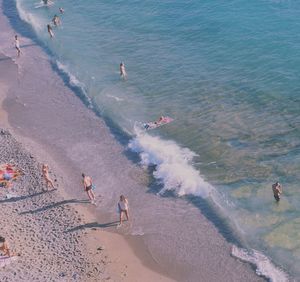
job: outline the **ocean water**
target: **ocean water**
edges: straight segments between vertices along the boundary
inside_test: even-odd
[[[266,276],[275,281],[285,281],[287,274],[296,277],[300,277],[300,247],[299,243],[300,201],[299,189],[300,149],[300,93],[300,38],[297,34],[300,26],[300,3],[292,0],[211,1],[101,1],[97,0],[59,1],[48,7],[35,0],[15,0],[20,18],[31,26],[39,41],[46,46],[57,69],[67,76],[71,85],[80,88],[88,105],[110,120],[129,137],[128,150],[139,153],[141,165],[150,168],[155,182],[160,184],[157,192],[159,197],[169,193],[176,197],[198,197],[214,204],[216,209],[227,218],[228,223],[247,249],[234,248],[233,255],[257,265],[258,273]],[[137,131],[136,123],[155,120],[162,115],[171,116],[175,121],[158,129],[145,132]],[[283,183],[284,195],[280,203],[275,204],[270,185],[276,181]],[[53,29],[55,37],[50,40],[46,27],[55,13],[61,17],[62,25]],[[126,81],[121,80],[119,74],[119,63],[124,61],[128,76]],[[59,15],[58,7],[63,7],[66,13]],[[147,235],[147,227],[142,233]]]

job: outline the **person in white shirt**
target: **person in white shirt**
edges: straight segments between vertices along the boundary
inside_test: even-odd
[[[118,226],[119,228],[122,224],[123,218],[123,214],[125,214],[128,222],[129,220],[129,206],[128,201],[123,194],[122,196],[121,194],[118,204],[119,216],[120,214],[119,221],[120,221]]]

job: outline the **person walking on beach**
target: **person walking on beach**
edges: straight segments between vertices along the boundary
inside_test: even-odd
[[[282,187],[280,183],[278,182],[277,182],[272,185],[272,189],[274,196],[275,199],[278,203],[280,200],[280,196],[282,193]]]
[[[54,36],[54,34],[52,28],[50,24],[48,24],[47,27],[48,32],[51,38],[55,37]]]
[[[86,192],[92,204],[96,205],[95,200],[95,196],[92,190],[93,185],[92,180],[90,176],[87,176],[83,173],[82,173],[84,189]]]
[[[55,188],[53,182],[50,178],[49,173],[49,168],[47,164],[43,164],[42,169],[42,173],[45,180],[46,181],[47,189],[50,187],[53,189]]]
[[[123,218],[123,214],[125,214],[128,222],[129,220],[129,205],[128,201],[125,197],[124,195],[121,195],[118,203],[119,219],[119,223],[117,227],[120,227],[122,224]]]
[[[121,78],[125,80],[127,76],[127,74],[125,69],[125,65],[122,61],[120,64],[120,74]]]
[[[19,58],[21,53],[19,40],[17,35],[15,35],[15,47],[17,51],[17,55]]]

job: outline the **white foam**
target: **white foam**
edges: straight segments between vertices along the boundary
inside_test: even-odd
[[[61,63],[60,61],[56,60],[56,64],[59,70],[63,72],[68,77],[69,81],[69,83],[71,86],[80,88],[83,94],[84,94],[88,101],[90,109],[91,107],[92,109],[92,102],[90,98],[87,94],[86,88],[85,84],[78,80],[76,76],[72,74],[70,70],[69,71],[69,67]]]
[[[124,100],[124,99],[118,97],[113,95],[107,94],[106,95],[106,96],[115,100],[118,102],[120,102]]]
[[[256,267],[256,272],[259,276],[263,276],[269,279],[273,282],[288,282],[289,278],[287,274],[281,269],[275,266],[268,257],[258,251],[254,250],[248,250],[240,248],[233,246],[232,249],[232,255],[242,260],[243,261],[248,262],[255,265]]]
[[[24,1],[18,0],[16,2],[16,8],[17,6],[18,13],[21,19],[26,22],[32,26],[36,33],[38,33],[42,31],[45,32],[47,23],[46,21],[33,14],[28,11],[26,11],[22,5],[22,2]]]
[[[168,190],[173,190],[180,196],[190,194],[206,198],[212,192],[213,187],[200,176],[199,172],[192,165],[192,158],[197,155],[187,148],[181,148],[179,145],[172,141],[167,141],[157,137],[142,133],[138,133],[136,137],[132,140],[130,142],[128,146],[133,151],[139,153],[142,165],[148,166],[151,165],[155,165],[154,177],[162,181],[164,186],[160,193],[163,193]]]

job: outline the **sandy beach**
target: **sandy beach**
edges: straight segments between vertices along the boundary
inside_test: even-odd
[[[0,281],[192,281],[196,281],[193,267],[182,264],[175,267],[172,261],[172,254],[180,251],[180,244],[162,258],[156,256],[156,249],[149,250],[144,242],[145,238],[136,231],[136,236],[132,236],[130,224],[126,223],[124,228],[116,229],[118,217],[115,211],[116,203],[121,192],[125,177],[130,175],[132,182],[125,184],[134,188],[147,186],[149,175],[134,162],[135,156],[129,155],[115,133],[91,109],[87,108],[71,88],[69,83],[61,77],[55,65],[49,58],[48,54],[31,39],[20,34],[22,55],[16,59],[16,52],[11,43],[15,33],[6,17],[0,12],[0,104],[0,126],[3,130],[0,136],[0,163],[12,162],[24,172],[24,176],[15,182],[11,191],[12,197],[7,199],[7,191],[1,188],[1,215],[0,224],[4,227],[0,235],[7,238],[13,250],[21,255],[0,271]],[[199,254],[199,266],[201,274],[198,281],[264,281],[255,272],[251,265],[242,262],[230,256],[231,245],[208,219],[199,212],[199,219],[202,230],[203,253]],[[97,187],[96,192],[96,207],[89,204],[82,187],[80,177],[82,172],[92,175]],[[50,175],[55,181],[56,190],[47,192],[41,176],[41,163],[49,163]],[[137,199],[133,188],[130,197],[133,218],[139,219],[139,210],[143,209],[143,204]],[[121,160],[112,165],[110,160],[115,158]],[[108,174],[116,176],[107,179]],[[167,199],[161,199],[163,205]]]

